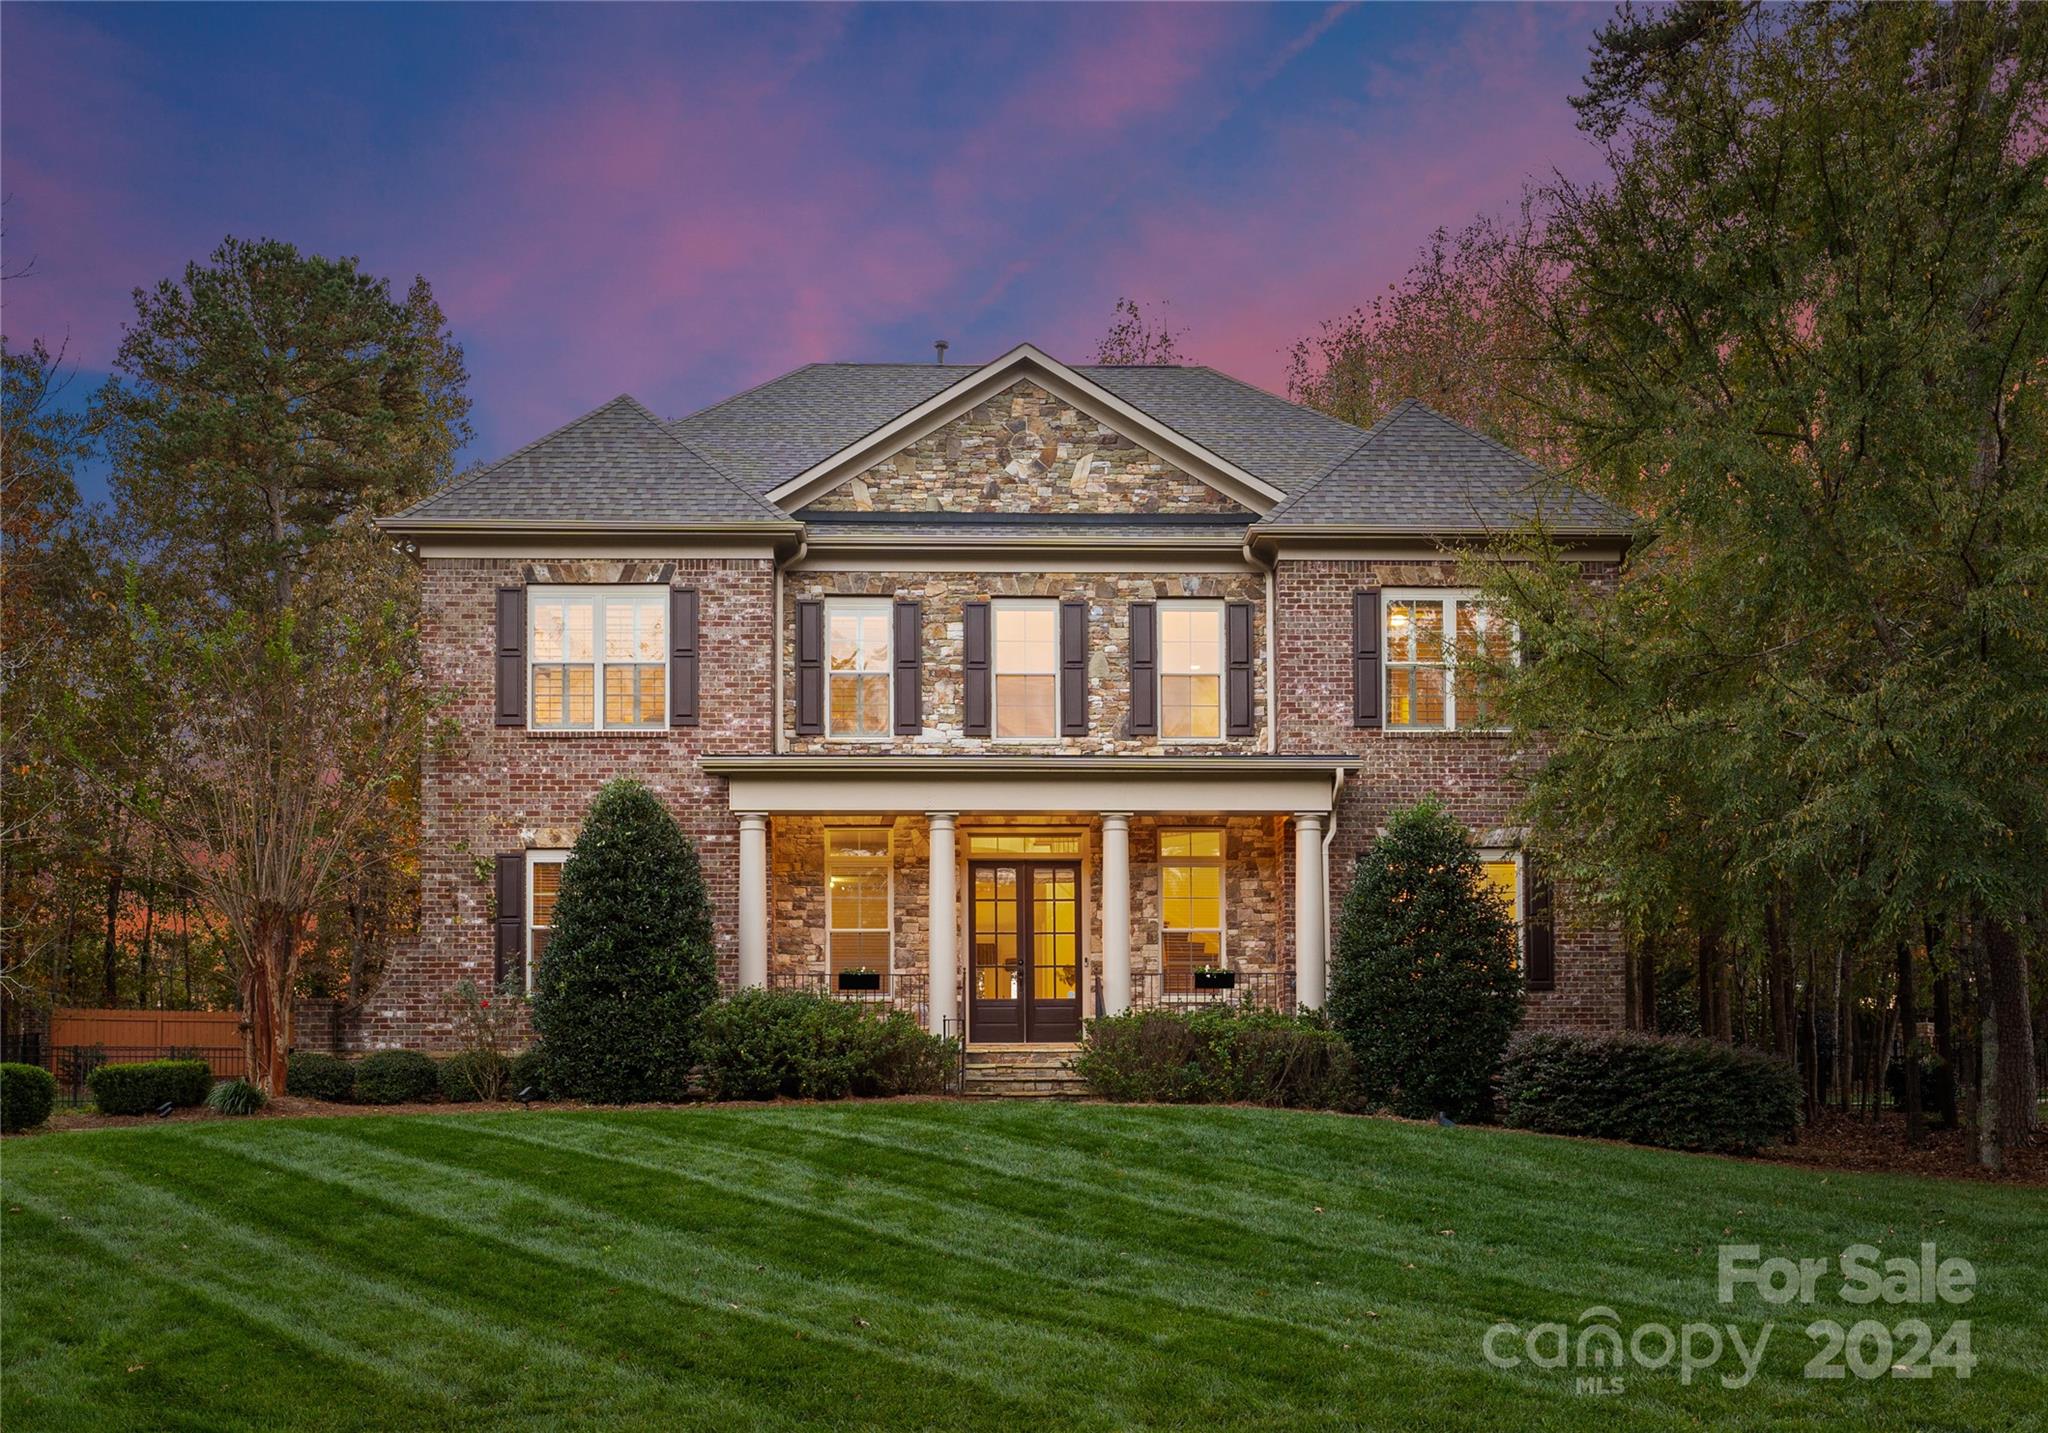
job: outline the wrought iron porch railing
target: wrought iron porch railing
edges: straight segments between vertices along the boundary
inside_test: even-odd
[[[906,1012],[922,1023],[926,1021],[928,984],[926,972],[901,971],[882,974],[877,988],[870,990],[841,988],[836,975],[822,971],[771,971],[766,982],[769,989],[802,991],[852,1003],[881,1006]]]
[[[1269,1010],[1291,1013],[1297,1009],[1293,971],[1284,970],[1231,971],[1231,984],[1222,988],[1202,988],[1191,970],[1179,970],[1170,972],[1150,971],[1133,972],[1133,1009],[1195,1009],[1209,1007]]]

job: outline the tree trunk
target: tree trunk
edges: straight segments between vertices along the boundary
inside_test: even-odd
[[[2035,1126],[2037,1097],[2025,961],[2014,930],[2002,921],[1989,918],[1982,923],[1984,970],[1979,996],[1981,1041],[1979,1119],[1979,1159],[1985,1168],[2003,1169],[2006,1151],[2022,1145]]]
[[[243,964],[239,983],[243,1013],[242,1027],[250,1081],[272,1096],[283,1093],[286,1057],[292,1043],[292,1014],[290,994],[295,978],[298,921],[283,911],[265,910],[257,913],[252,934],[252,948]]]
[[[118,1004],[118,953],[117,930],[119,909],[124,887],[124,871],[118,867],[108,875],[106,888],[103,929],[101,1002],[104,1008],[116,1008]]]
[[[1653,1036],[1660,1031],[1657,1004],[1657,964],[1655,947],[1646,941],[1637,956],[1639,969],[1637,983],[1640,1002],[1640,1029]]]
[[[1848,1114],[1851,1098],[1852,1048],[1854,1036],[1851,1015],[1852,1006],[1849,975],[1849,951],[1844,947],[1838,954],[1834,988],[1836,1011],[1835,1079],[1837,1106],[1841,1113]]]
[[[1897,987],[1895,996],[1901,1048],[1902,1100],[1906,1120],[1905,1141],[1907,1148],[1917,1148],[1925,1141],[1921,1093],[1920,1062],[1918,1056],[1916,992],[1914,986],[1915,975],[1910,944],[1902,939],[1897,946]]]
[[[1944,970],[1934,978],[1933,999],[1933,1017],[1936,1052],[1942,1063],[1945,1076],[1941,1085],[1941,1128],[1953,1131],[1958,1125],[1957,1088],[1959,1076],[1954,1037],[1949,974]]]

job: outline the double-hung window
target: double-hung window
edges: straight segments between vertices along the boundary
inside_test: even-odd
[[[1384,594],[1386,724],[1389,729],[1416,730],[1489,729],[1498,726],[1497,677],[1486,669],[1511,662],[1515,643],[1512,623],[1486,607],[1475,592],[1389,591]]]
[[[613,730],[660,729],[667,724],[668,632],[669,590],[665,587],[536,588],[529,590],[530,727],[539,730]]]
[[[1049,739],[1057,736],[1057,690],[1059,661],[1058,606],[1055,601],[999,601],[993,604],[994,734],[999,739]]]
[[[1192,992],[1194,970],[1202,967],[1221,968],[1224,954],[1224,897],[1223,892],[1224,832],[1214,829],[1160,831],[1162,958],[1164,993],[1172,994]]]
[[[560,850],[530,850],[527,854],[527,941],[526,982],[528,994],[534,989],[541,960],[551,935],[554,911],[560,888],[561,873],[570,853]]]
[[[826,609],[828,735],[839,738],[884,739],[891,733],[891,602],[886,599],[829,600]]]
[[[824,834],[827,893],[827,963],[835,984],[841,971],[865,970],[879,973],[882,991],[888,988],[892,949],[890,831],[886,827],[828,828]]]
[[[1223,736],[1224,605],[1218,601],[1163,601],[1158,604],[1160,735],[1167,740],[1212,740]]]

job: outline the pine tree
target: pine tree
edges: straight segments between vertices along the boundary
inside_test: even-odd
[[[614,1103],[681,1098],[686,1092],[703,1011],[718,995],[711,912],[694,847],[656,797],[641,783],[623,779],[608,783],[594,800],[562,877],[549,942],[538,973],[534,1023],[542,1039],[551,1087],[568,1097]]]

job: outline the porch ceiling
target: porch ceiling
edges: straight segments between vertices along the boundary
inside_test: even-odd
[[[737,812],[789,813],[895,813],[922,811],[1014,813],[1123,811],[1138,814],[1330,811],[1345,776],[1360,766],[1358,759],[1339,756],[937,756],[834,754],[814,755],[706,756],[702,769],[728,780],[730,808]]]

